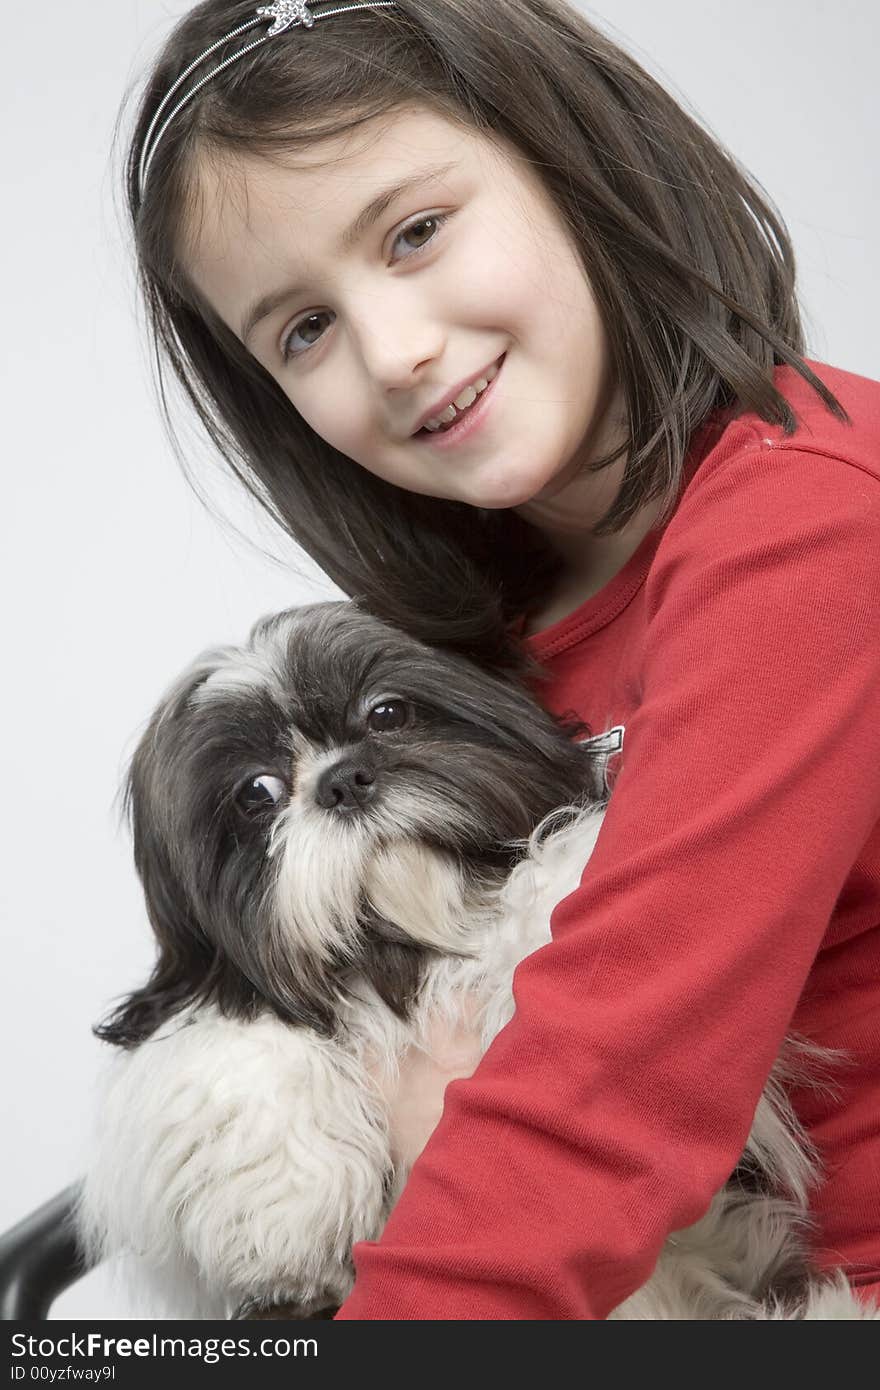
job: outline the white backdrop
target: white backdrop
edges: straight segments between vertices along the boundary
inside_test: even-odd
[[[2,508],[3,680],[0,917],[4,929],[2,1230],[67,1185],[78,1174],[91,1090],[103,1049],[89,1032],[114,998],[143,981],[152,961],[151,942],[128,841],[114,804],[126,760],[165,683],[203,646],[242,639],[257,615],[298,602],[339,595],[227,484],[194,433],[193,458],[214,503],[241,535],[208,514],[184,482],[159,423],[122,226],[111,145],[120,97],[139,76],[187,0],[46,0],[4,12],[5,68],[0,94],[3,200],[0,242],[3,287],[2,384],[3,471],[11,492]],[[609,0],[583,9],[687,104],[756,176],[787,220],[797,250],[810,356],[880,380],[878,257],[880,208],[876,158],[880,105],[876,75],[880,12],[862,0],[700,0]],[[123,1316],[98,1271],[56,1302],[53,1318]]]

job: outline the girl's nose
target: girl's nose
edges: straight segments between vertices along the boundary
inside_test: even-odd
[[[445,332],[438,322],[412,306],[409,312],[383,313],[379,319],[375,313],[361,318],[355,328],[365,366],[372,380],[383,390],[411,389],[416,386],[433,361],[442,359],[444,354]]]

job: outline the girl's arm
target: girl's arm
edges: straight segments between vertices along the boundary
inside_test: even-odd
[[[669,1234],[699,1219],[738,1161],[763,1084],[795,1013],[854,862],[880,819],[880,482],[875,474],[835,456],[766,445],[756,436],[746,448],[708,461],[669,523],[645,585],[647,615],[638,706],[628,722],[622,770],[582,886],[552,914],[553,942],[520,965],[515,978],[516,1013],[469,1079],[451,1082],[440,1119],[380,1240],[355,1246],[357,1282],[340,1319],[601,1319],[646,1281]],[[835,955],[829,949],[822,967],[824,990],[834,989]]]

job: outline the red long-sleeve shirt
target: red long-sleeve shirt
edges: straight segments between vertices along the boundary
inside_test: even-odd
[[[819,1261],[844,1267],[857,1286],[880,1279],[880,383],[811,362],[852,417],[851,427],[836,420],[796,371],[778,368],[774,380],[796,410],[800,427],[792,437],[752,414],[722,418],[695,443],[676,511],[665,527],[651,532],[614,580],[569,616],[527,640],[554,675],[541,697],[554,711],[574,710],[596,734],[620,728],[623,746],[608,762],[609,810],[580,886],[551,915],[552,943],[528,958],[515,973],[516,1016],[497,1038],[472,1077],[448,1086],[443,1115],[379,1241],[355,1246],[356,1283],[339,1319],[601,1319],[648,1278],[667,1235],[699,1219],[738,1161],[765,1080],[785,1034],[793,1030],[851,1057],[837,1078],[838,1094],[799,1092],[795,1104],[826,1161],[827,1179],[815,1201]]]

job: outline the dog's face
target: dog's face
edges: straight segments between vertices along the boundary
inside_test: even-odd
[[[460,656],[433,650],[362,612],[353,602],[314,604],[262,619],[243,646],[204,652],[164,696],[134,754],[126,788],[138,866],[160,947],[160,961],[148,987],[132,997],[130,1022],[142,1036],[188,998],[211,997],[238,1012],[263,1001],[289,1019],[332,1030],[334,986],[351,967],[365,970],[391,1005],[403,1012],[427,950],[467,951],[468,916],[480,892],[510,871],[522,841],[552,808],[598,795],[592,761],[572,740],[573,727],[561,728],[518,683],[484,673]]]

